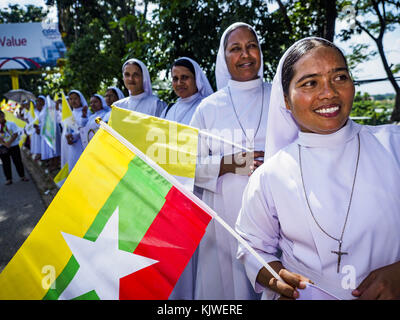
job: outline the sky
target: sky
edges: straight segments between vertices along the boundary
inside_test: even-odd
[[[378,53],[375,57],[359,66],[353,72],[354,79],[361,80],[375,78],[387,78],[379,55]],[[400,27],[392,32],[386,33],[384,37],[384,47],[389,64],[396,64],[400,63]],[[365,43],[370,45],[370,48],[376,50],[376,44],[364,32],[360,35],[354,36],[348,41],[342,42],[337,39],[333,42],[342,49],[346,55],[352,52],[350,46],[359,43]],[[394,93],[394,90],[389,81],[382,81],[358,86],[356,91],[367,92],[372,95],[377,94]],[[0,0],[0,8],[6,7],[10,4],[17,4],[22,5],[33,4],[37,6],[46,6],[44,0]],[[337,35],[342,28],[348,28],[349,26],[348,22],[336,20],[336,33]],[[57,19],[57,13],[55,7],[50,9],[49,18],[56,22]],[[271,11],[275,10],[277,7],[272,4]]]

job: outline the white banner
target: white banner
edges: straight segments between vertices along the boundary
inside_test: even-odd
[[[0,24],[0,70],[11,69],[38,69],[48,66],[52,67],[56,65],[57,60],[64,57],[66,49],[59,32],[57,24],[39,23],[20,23]]]

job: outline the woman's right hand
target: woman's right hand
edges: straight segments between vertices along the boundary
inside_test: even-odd
[[[291,300],[299,298],[299,293],[297,289],[305,289],[306,287],[305,281],[312,283],[311,280],[301,275],[291,272],[284,268],[280,261],[275,261],[268,264],[278,273],[278,275],[285,281],[283,282],[274,278],[268,270],[264,266],[260,271],[257,276],[257,282],[263,286],[272,290],[280,295],[280,300]]]

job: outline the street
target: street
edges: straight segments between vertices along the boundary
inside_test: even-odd
[[[24,157],[25,175],[29,178],[29,182],[21,182],[13,163],[12,168],[13,183],[10,185],[5,185],[5,178],[3,172],[2,164],[0,164],[0,242],[0,272],[1,272],[23,243],[31,232],[45,211],[46,205],[42,199],[40,192],[31,173],[27,168],[29,165]]]

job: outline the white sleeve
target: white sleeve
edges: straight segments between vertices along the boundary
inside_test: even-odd
[[[198,153],[196,166],[195,179],[195,185],[204,189],[206,189],[212,192],[216,192],[217,188],[217,183],[219,175],[221,158],[221,154],[210,154],[210,148],[208,142],[209,140],[206,136],[199,134],[198,145]],[[204,130],[206,126],[203,115],[200,108],[197,108],[194,114],[190,123],[191,126]]]
[[[264,259],[266,263],[280,260],[277,257],[279,250],[278,244],[280,231],[279,221],[276,212],[272,197],[266,180],[265,169],[265,164],[255,171],[255,173],[250,177],[249,182],[243,194],[242,205],[236,224],[236,230],[260,256]],[[244,264],[247,275],[257,293],[266,289],[256,282],[256,278],[260,270],[263,266],[244,246],[239,243],[238,248],[237,258]]]

